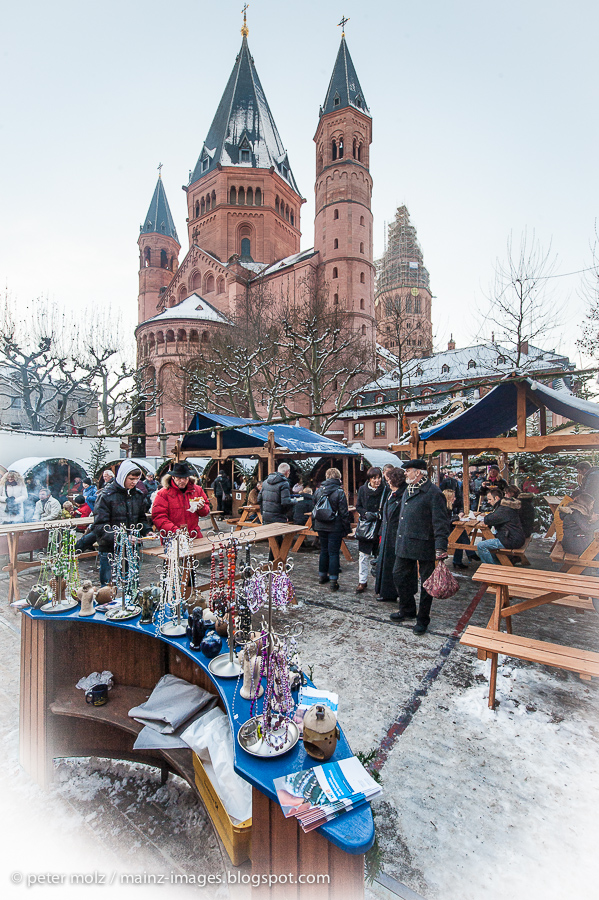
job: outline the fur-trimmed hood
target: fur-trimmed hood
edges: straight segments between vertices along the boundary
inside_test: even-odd
[[[171,484],[172,478],[172,472],[168,472],[161,478],[161,488],[169,488]],[[198,478],[190,475],[188,485],[194,485],[198,483]]]
[[[579,503],[578,499],[574,499],[571,504],[565,505],[559,507],[559,513],[561,517],[572,514],[574,512],[578,512],[587,518],[591,514],[584,503]]]
[[[511,509],[518,510],[521,508],[521,503],[519,499],[511,499],[503,498],[500,502],[500,506],[507,507]]]

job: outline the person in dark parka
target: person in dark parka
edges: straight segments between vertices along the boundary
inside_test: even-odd
[[[343,538],[351,532],[351,526],[347,499],[341,483],[341,473],[337,468],[331,467],[326,472],[326,479],[315,492],[314,499],[313,528],[318,533],[320,544],[319,569],[319,583],[324,584],[330,582],[330,589],[336,592],[339,588],[339,554]],[[323,521],[318,518],[317,506],[323,495],[327,496],[333,515],[332,521]]]
[[[359,488],[357,497],[356,508],[361,520],[367,523],[377,523],[371,540],[358,539],[359,559],[359,582],[355,592],[362,593],[367,589],[367,585],[370,560],[374,550],[378,548],[381,512],[384,499],[385,489],[383,482],[381,469],[377,467],[371,467],[367,473],[367,482]]]
[[[406,488],[405,477],[405,472],[402,468],[396,467],[387,472],[387,480],[391,491],[387,497],[382,513],[381,538],[379,552],[377,559],[375,587],[378,601],[397,601],[397,592],[393,577],[393,569],[395,561],[395,546],[401,506],[401,501]]]
[[[593,514],[594,498],[591,494],[580,492],[570,505],[559,508],[559,514],[563,524],[563,530],[562,547],[565,552],[579,556],[585,551],[593,539],[595,531],[599,529],[598,516]]]
[[[416,617],[415,634],[422,635],[426,632],[430,619],[430,610],[433,598],[422,586],[435,569],[435,559],[446,559],[450,525],[445,498],[439,488],[428,479],[426,461],[422,459],[413,459],[404,464],[407,485],[402,500],[396,543],[396,557],[393,574],[399,600],[399,611],[391,614],[392,621],[399,622]],[[415,595],[418,588],[418,574],[421,586],[419,605],[416,609]]]
[[[94,531],[99,551],[100,582],[102,586],[109,584],[111,576],[111,569],[109,557],[114,548],[114,535],[111,528],[121,525],[128,527],[139,526],[141,536],[151,530],[146,515],[149,509],[148,497],[136,487],[142,471],[130,459],[126,459],[120,465],[116,478],[105,487],[99,494],[94,507]]]
[[[256,502],[260,505],[263,524],[280,523],[288,523],[288,514],[293,505],[291,498],[289,480],[290,466],[284,462],[279,465],[276,473],[272,473],[264,480]],[[283,537],[275,537],[278,547],[282,544]],[[275,559],[271,549],[269,555],[269,560]]]
[[[516,499],[503,498],[503,492],[499,490],[489,490],[487,497],[493,511],[484,516],[484,522],[488,527],[493,527],[496,537],[477,543],[477,552],[482,562],[489,564],[499,564],[492,551],[496,549],[513,549],[522,547],[525,541],[524,533],[520,519],[520,501]]]

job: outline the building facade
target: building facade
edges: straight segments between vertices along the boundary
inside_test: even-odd
[[[184,433],[191,418],[182,401],[181,369],[186,360],[201,357],[203,345],[209,345],[216,331],[229,328],[239,305],[253,289],[265,291],[276,300],[306,290],[316,277],[325,287],[329,304],[345,308],[352,318],[352,328],[375,343],[373,235],[371,206],[372,184],[368,162],[373,123],[343,34],[314,138],[316,155],[314,247],[300,251],[302,196],[267,101],[248,45],[248,30],[244,20],[241,49],[186,187],[189,249],[179,263],[180,246],[160,176],[139,236],[140,257],[137,341],[138,357],[156,391],[156,400],[146,412],[147,454],[156,452],[159,431]]]

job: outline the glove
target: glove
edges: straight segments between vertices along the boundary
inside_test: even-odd
[[[436,559],[440,560],[448,558],[448,553],[445,551],[441,550],[437,550],[436,553]]]

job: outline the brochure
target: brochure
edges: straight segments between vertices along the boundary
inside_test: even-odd
[[[338,694],[324,691],[311,687],[301,687],[298,699],[298,704],[293,716],[293,721],[297,724],[301,738],[303,731],[303,719],[306,712],[309,707],[318,703],[326,706],[333,711],[337,718],[338,708]]]

